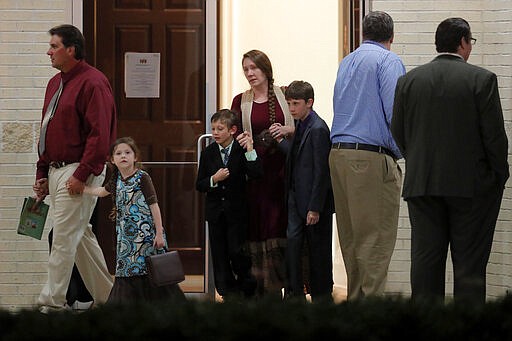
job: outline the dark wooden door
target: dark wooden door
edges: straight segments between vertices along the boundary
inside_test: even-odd
[[[205,0],[88,0],[84,2],[84,33],[87,44],[87,60],[107,76],[113,88],[118,110],[118,136],[132,136],[142,150],[142,160],[157,164],[146,165],[146,169],[151,174],[157,193],[170,248],[180,251],[186,274],[204,274],[204,246],[205,240],[203,222],[200,206],[200,196],[195,190],[196,161],[197,157],[196,144],[197,138],[204,133],[205,121]],[[161,53],[160,98],[126,98],[124,90],[124,56],[126,52],[144,52]],[[105,217],[110,207],[110,200],[101,200],[98,206],[99,233],[104,245],[112,240],[111,225]],[[113,270],[113,254],[107,254],[109,266]],[[112,246],[105,248],[111,250],[115,244],[111,241]]]

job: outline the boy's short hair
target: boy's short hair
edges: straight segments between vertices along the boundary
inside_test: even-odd
[[[288,101],[288,99],[303,99],[307,102],[310,98],[314,100],[314,92],[313,88],[310,83],[303,81],[293,81],[287,88],[285,92],[285,97]]]
[[[232,111],[228,109],[222,109],[212,115],[211,120],[212,123],[218,121],[226,125],[228,129],[230,129],[234,126],[239,126],[238,123],[238,118],[236,114]]]

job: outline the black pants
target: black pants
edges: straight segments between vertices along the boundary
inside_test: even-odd
[[[318,223],[314,225],[306,226],[306,222],[297,212],[294,193],[290,191],[288,199],[288,218],[287,239],[286,262],[288,278],[288,284],[287,293],[293,296],[304,295],[303,261],[302,263],[303,255],[304,240],[306,239],[308,248],[309,266],[309,282],[312,301],[320,299],[332,300],[332,288],[333,284],[332,263],[332,214],[320,215],[320,219]]]
[[[486,291],[486,268],[489,257],[497,218],[500,208],[503,191],[497,189],[472,198],[427,196],[407,198],[411,227],[411,283],[413,299],[424,298],[444,299],[445,293],[445,271],[448,246],[450,246],[454,278],[454,299],[470,300],[475,303],[485,303]]]
[[[243,294],[247,296],[253,296],[256,283],[251,273],[251,262],[250,257],[244,248],[246,243],[247,225],[242,222],[235,222],[229,221],[223,212],[217,221],[213,222],[208,221],[210,243],[213,267],[215,287],[220,295],[224,296],[232,294]]]

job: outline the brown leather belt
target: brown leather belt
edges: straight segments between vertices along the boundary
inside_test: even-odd
[[[384,153],[390,156],[394,159],[396,159],[395,155],[388,149],[384,147],[368,144],[358,143],[354,143],[338,142],[332,144],[332,148],[335,149],[352,149],[370,151],[380,153]]]

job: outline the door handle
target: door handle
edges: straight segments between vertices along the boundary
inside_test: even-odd
[[[169,166],[190,165],[199,165],[200,156],[202,149],[202,145],[203,141],[207,139],[212,137],[212,134],[203,134],[198,138],[197,143],[197,160],[195,161],[148,161],[142,162],[143,165],[152,166]]]
[[[203,149],[202,146],[203,141],[207,139],[212,137],[212,134],[203,134],[198,138],[197,145],[197,165],[199,165],[200,157],[202,149]]]

